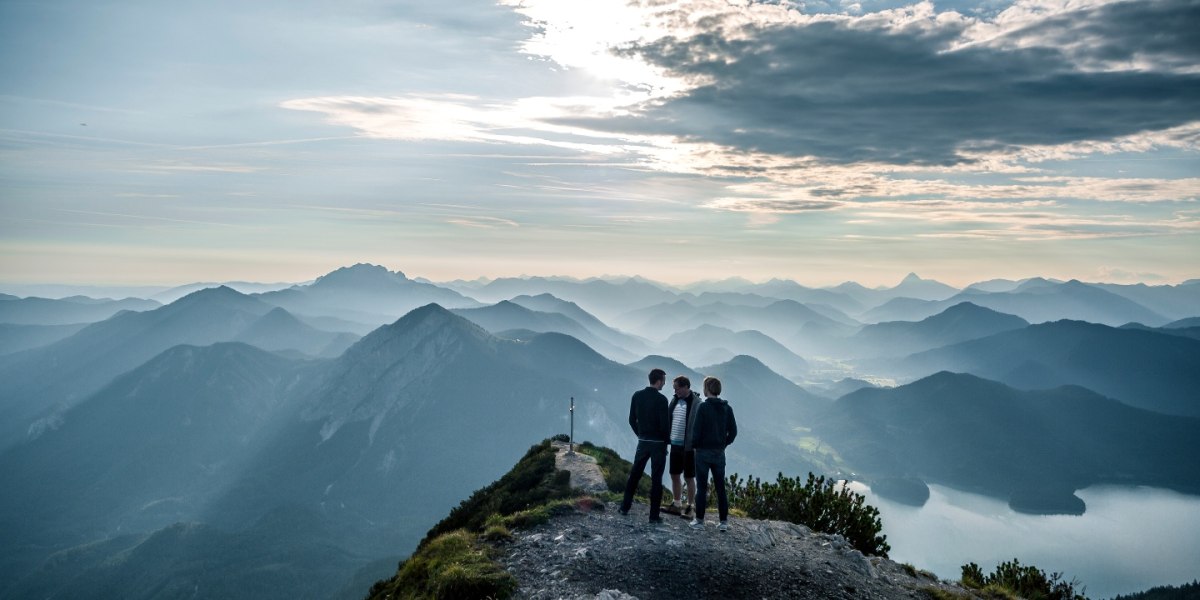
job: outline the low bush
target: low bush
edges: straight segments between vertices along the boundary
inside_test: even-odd
[[[545,522],[555,515],[581,511],[604,510],[604,500],[615,494],[607,491],[598,498],[572,489],[569,484],[570,472],[556,470],[553,437],[531,447],[513,469],[492,484],[478,490],[452,510],[448,516],[432,528],[409,559],[401,563],[395,577],[374,583],[369,597],[374,600],[420,598],[479,598],[500,599],[509,597],[516,588],[516,580],[492,559],[489,543],[502,543],[512,539],[512,530],[531,527]],[[625,464],[621,490],[630,465],[610,450],[588,444],[591,455],[603,457],[603,463],[614,469]]]
[[[885,535],[881,535],[882,526],[877,508],[864,504],[865,498],[843,486],[839,486],[837,481],[809,473],[807,480],[803,482],[797,477],[784,477],[780,472],[775,483],[768,483],[752,476],[743,482],[736,474],[729,476],[727,484],[730,505],[743,510],[750,518],[783,520],[804,525],[818,531],[841,535],[854,547],[864,554],[886,557],[890,548]]]
[[[517,585],[515,578],[492,560],[489,549],[477,543],[474,534],[461,530],[447,533],[431,539],[401,565],[396,577],[386,582],[379,582],[372,589],[370,598],[389,598],[399,600],[423,598],[453,599],[484,598],[504,599],[511,596]]]
[[[962,600],[967,597],[967,596],[931,586],[923,589],[933,600]]]
[[[579,495],[569,484],[570,472],[557,470],[555,466],[555,450],[548,439],[531,448],[512,470],[493,483],[478,490],[452,510],[449,515],[430,530],[421,545],[442,534],[459,529],[480,533],[491,514],[510,515],[525,510],[533,509],[554,500],[569,498]]]
[[[922,578],[936,580],[938,579],[936,575],[930,571],[918,569],[910,563],[901,563],[899,566],[910,576],[916,578]]]
[[[1128,595],[1117,595],[1111,600],[1200,600],[1200,581],[1194,580],[1189,584],[1184,584],[1180,586],[1157,586],[1144,591]]]
[[[1064,581],[1060,573],[1047,574],[1033,565],[1022,565],[1015,559],[1000,563],[992,574],[984,574],[981,568],[973,562],[962,566],[962,576],[961,581],[964,586],[985,592],[1010,597],[1019,597],[1028,600],[1088,600],[1081,592],[1076,592],[1077,581]]]

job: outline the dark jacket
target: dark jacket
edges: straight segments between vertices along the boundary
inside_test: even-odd
[[[697,393],[693,390],[685,401],[687,405],[687,410],[685,420],[685,426],[684,451],[691,451],[693,448],[693,440],[692,425],[697,408],[702,402]],[[680,401],[680,399],[672,395],[668,409],[669,418],[673,420],[676,407]],[[670,432],[670,425],[667,430]]]
[[[692,442],[695,449],[713,449],[722,450],[735,440],[737,433],[736,422],[732,408],[725,400],[718,398],[706,398],[704,402],[698,407],[693,424]]]
[[[652,387],[648,387],[634,393],[631,400],[629,423],[639,440],[669,442],[670,428],[670,420],[667,408],[667,398],[659,391]]]

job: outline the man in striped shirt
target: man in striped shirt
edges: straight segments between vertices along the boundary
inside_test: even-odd
[[[695,462],[695,453],[692,447],[692,420],[697,406],[700,402],[697,394],[691,390],[690,381],[686,376],[680,375],[673,380],[674,394],[668,408],[671,420],[669,471],[672,483],[672,503],[662,511],[687,518],[692,517],[692,503],[696,495]],[[687,504],[681,507],[680,503],[683,489],[681,474],[686,481],[687,489]]]

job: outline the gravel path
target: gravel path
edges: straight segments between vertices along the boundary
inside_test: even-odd
[[[571,473],[570,482],[571,486],[589,493],[600,493],[609,490],[595,458],[591,456],[577,452],[568,455],[568,444],[563,442],[555,441],[551,443],[556,451],[556,469],[565,470]]]

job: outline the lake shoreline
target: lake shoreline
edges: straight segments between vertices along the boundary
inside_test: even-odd
[[[1083,515],[1040,515],[1015,512],[1005,500],[929,482],[930,498],[921,508],[888,499],[860,482],[850,482],[851,489],[865,495],[868,503],[879,509],[885,535],[892,547],[892,558],[933,572],[943,579],[959,580],[963,563],[975,562],[988,571],[1000,562],[1015,558],[1049,572],[1059,572],[1084,584],[1091,599],[1138,592],[1159,585],[1183,585],[1200,576],[1194,565],[1200,565],[1200,497],[1168,489],[1108,484],[1087,487],[1075,492],[1088,508]]]

